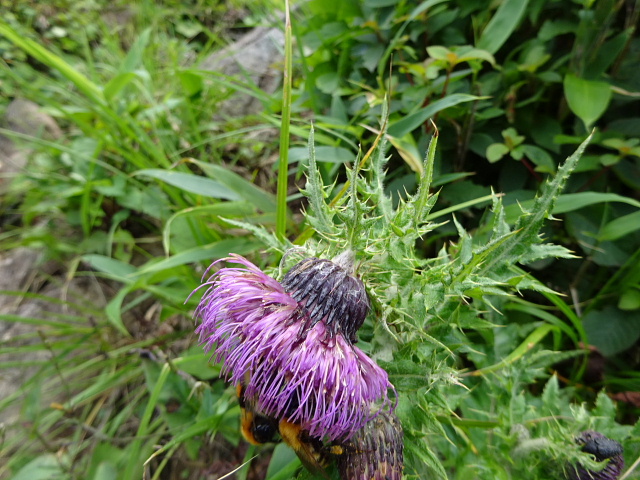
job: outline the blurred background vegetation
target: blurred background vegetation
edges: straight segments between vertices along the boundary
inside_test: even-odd
[[[278,84],[284,62],[278,36],[260,37],[256,43],[276,45],[258,78],[247,69],[225,70],[215,53],[264,27],[282,30],[284,5],[277,0],[54,1],[42,2],[0,0],[0,110],[5,154],[0,181],[0,243],[3,259],[28,249],[38,255],[29,271],[6,269],[0,321],[7,327],[0,344],[0,372],[19,372],[19,388],[1,393],[0,478],[134,479],[142,476],[144,460],[149,478],[218,478],[257,453],[239,439],[237,402],[218,376],[218,365],[206,365],[188,314],[194,303],[183,304],[211,260],[235,251],[265,266],[275,261],[260,237],[225,220],[235,219],[272,228],[275,224],[277,163],[282,91]],[[544,239],[571,249],[577,257],[529,263],[525,269],[560,295],[530,294],[503,305],[504,323],[523,328],[540,321],[563,326],[565,334],[548,339],[550,349],[583,353],[554,367],[573,404],[594,403],[599,390],[618,403],[618,412],[610,411],[601,396],[599,408],[623,424],[635,424],[640,402],[640,39],[637,31],[640,3],[632,0],[509,0],[497,1],[309,0],[291,5],[294,41],[288,237],[292,239],[304,231],[301,194],[310,120],[314,120],[317,159],[325,184],[346,182],[344,166],[373,145],[386,96],[390,99],[387,190],[397,202],[416,190],[427,146],[437,126],[439,141],[432,187],[439,189],[437,221],[456,219],[481,244],[491,232],[480,227],[494,192],[503,194],[507,221],[514,222],[520,205],[530,205],[539,186],[596,126],[596,134],[553,211],[561,221],[546,224]],[[280,467],[291,464],[291,454],[278,446],[272,460],[264,453],[236,475],[239,479],[266,478],[290,478]],[[418,251],[430,259],[459,234],[450,220],[419,242]],[[451,478],[473,478],[451,459],[445,464]],[[23,151],[25,163],[13,171],[7,169],[15,150]],[[24,303],[41,305],[37,312],[15,309]]]

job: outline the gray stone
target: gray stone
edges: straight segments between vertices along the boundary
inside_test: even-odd
[[[258,27],[251,31],[229,46],[205,59],[200,65],[200,69],[218,72],[225,75],[235,77],[243,81],[252,83],[263,91],[269,94],[275,92],[281,82],[284,57],[284,33],[276,28]],[[216,114],[216,118],[237,117],[260,112],[263,107],[261,101],[255,97],[242,92],[236,92],[219,106],[219,110]]]
[[[7,107],[2,124],[4,128],[28,136],[50,139],[57,139],[62,136],[62,132],[53,118],[42,111],[38,105],[30,101],[22,99],[14,99]],[[13,177],[26,167],[31,150],[18,144],[8,136],[0,134],[0,195],[6,191],[7,186]]]

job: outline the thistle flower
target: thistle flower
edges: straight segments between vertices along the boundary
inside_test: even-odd
[[[202,285],[208,287],[196,311],[196,315],[202,322],[196,330],[207,351],[213,350],[216,361],[223,362],[222,374],[235,385],[244,384],[244,394],[255,406],[256,410],[266,415],[298,424],[312,436],[331,441],[350,436],[379,412],[370,412],[371,405],[379,401],[380,409],[388,407],[387,389],[391,386],[386,373],[351,342],[368,311],[368,301],[361,282],[346,279],[342,272],[322,260],[308,259],[295,266],[281,285],[243,257],[234,254],[222,261],[238,264],[245,268],[222,268]],[[339,314],[327,308],[327,304],[338,310]],[[361,286],[359,293],[349,290]]]
[[[582,446],[582,451],[593,455],[597,461],[602,462],[608,460],[608,462],[604,469],[596,472],[585,469],[581,464],[576,465],[569,467],[569,476],[570,480],[617,480],[624,466],[623,451],[621,444],[614,440],[609,439],[599,432],[588,430],[583,432],[576,438],[576,442]]]
[[[336,457],[338,469],[343,480],[401,480],[403,467],[403,433],[401,425],[395,414],[383,412],[365,425],[362,429],[355,433],[348,443],[342,444],[343,454]]]

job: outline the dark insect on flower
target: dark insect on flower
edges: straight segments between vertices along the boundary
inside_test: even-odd
[[[349,437],[379,412],[370,412],[370,406],[378,402],[381,411],[391,406],[386,391],[392,387],[385,372],[363,352],[352,344],[352,338],[366,315],[369,304],[360,280],[353,282],[333,267],[318,259],[305,260],[293,268],[294,273],[287,274],[287,289],[243,257],[233,255],[223,260],[240,265],[245,268],[223,268],[204,283],[208,288],[195,313],[203,321],[196,331],[207,350],[214,350],[215,360],[223,363],[222,374],[235,385],[245,384],[244,396],[255,405],[255,410],[270,418],[285,419],[301,428],[312,436],[328,441]],[[325,303],[340,309],[344,316],[338,316],[325,308]]]
[[[236,388],[238,400],[241,411],[241,433],[246,440],[253,445],[257,445],[274,442],[278,433],[278,421],[256,412],[252,405],[250,405],[244,395],[244,386],[240,383]]]
[[[306,468],[315,473],[326,475],[323,470],[328,466],[331,455],[338,455],[342,453],[342,448],[338,446],[325,446],[319,438],[313,437],[298,425],[284,419],[278,420],[256,412],[253,405],[244,397],[244,385],[237,385],[238,398],[241,409],[241,431],[245,439],[255,445],[283,441],[292,448]]]
[[[401,480],[403,467],[403,436],[400,422],[394,414],[383,412],[370,421],[347,441],[324,444],[320,438],[312,436],[298,425],[285,419],[279,421],[256,412],[244,396],[244,386],[238,385],[237,392],[242,414],[241,430],[246,440],[253,444],[276,442],[281,439],[292,448],[307,469],[328,478],[325,470],[335,458],[341,480]]]
[[[569,467],[569,480],[617,480],[624,466],[623,451],[621,444],[614,440],[608,438],[596,431],[587,430],[583,432],[576,438],[576,442],[582,446],[582,451],[593,455],[597,461],[601,462],[609,460],[604,469],[598,472],[587,470],[580,464]]]
[[[345,480],[401,480],[403,468],[403,433],[401,425],[394,413],[383,412],[370,421],[349,440],[341,445],[344,451],[337,459],[337,463],[341,478]]]

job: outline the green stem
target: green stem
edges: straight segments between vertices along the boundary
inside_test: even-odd
[[[287,206],[286,202],[288,190],[288,164],[289,134],[291,111],[291,88],[292,66],[292,38],[291,25],[289,11],[289,2],[286,0],[285,5],[285,61],[283,81],[283,98],[280,143],[280,155],[277,190],[276,234],[280,239],[284,239],[286,235],[287,217]]]

